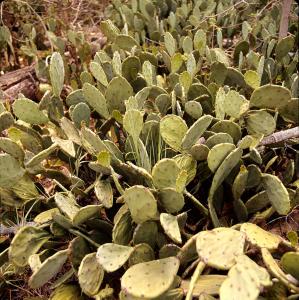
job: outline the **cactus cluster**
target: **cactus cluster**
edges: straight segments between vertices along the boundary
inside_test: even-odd
[[[1,216],[6,227],[18,218],[22,209],[31,223],[23,226],[12,236],[0,242],[0,267],[9,269],[8,279],[31,268],[29,287],[36,290],[48,282],[52,290],[50,300],[75,299],[143,299],[168,300],[192,299],[192,295],[201,299],[238,299],[247,300],[264,299],[274,288],[273,282],[280,281],[291,298],[298,292],[298,236],[288,242],[285,236],[267,231],[263,225],[289,216],[296,211],[299,203],[298,160],[298,140],[294,139],[286,146],[280,143],[263,144],[263,139],[284,126],[296,126],[298,121],[288,107],[299,105],[294,86],[299,81],[293,66],[299,61],[292,35],[278,42],[272,33],[261,46],[257,41],[275,27],[276,17],[261,10],[261,28],[242,20],[242,33],[233,31],[231,17],[221,18],[222,11],[231,10],[230,15],[238,18],[239,10],[247,17],[254,9],[246,2],[230,5],[235,1],[114,0],[105,13],[111,17],[99,25],[108,42],[84,67],[76,86],[67,96],[63,93],[68,67],[58,50],[52,54],[47,70],[52,88],[44,94],[39,103],[20,95],[11,106],[0,105],[0,186]],[[240,39],[232,54],[223,37],[228,41],[237,34]]]

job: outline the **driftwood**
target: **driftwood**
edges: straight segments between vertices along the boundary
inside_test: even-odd
[[[12,101],[16,98],[19,93],[21,93],[32,100],[36,98],[36,94],[38,85],[38,81],[36,77],[35,72],[34,65],[30,65],[32,66],[25,67],[18,70],[12,71],[0,76],[0,91],[2,91],[4,95],[4,99],[7,100]]]

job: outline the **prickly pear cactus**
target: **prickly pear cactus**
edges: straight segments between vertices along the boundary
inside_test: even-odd
[[[164,293],[170,288],[174,281],[179,267],[179,260],[173,256],[168,258],[137,264],[129,268],[124,274],[121,279],[121,287],[125,294],[128,294],[134,297],[138,297],[148,299],[150,299],[158,297]]]
[[[246,235],[246,239],[252,244],[261,248],[266,248],[270,250],[274,250],[278,248],[279,244],[282,242],[282,238],[280,236],[276,235],[264,230],[258,226],[254,224],[250,223],[244,223],[243,225],[242,223],[240,230]]]
[[[267,287],[272,285],[269,274],[266,269],[259,266],[253,261],[245,255],[240,255],[236,260],[236,264],[229,270],[227,279],[225,279],[220,288],[220,300],[231,299],[239,299],[237,298],[249,300],[257,299],[258,296],[263,287]]]
[[[96,256],[99,263],[103,268],[105,271],[109,272],[113,272],[115,271],[124,265],[134,250],[134,248],[115,244],[111,243],[108,243],[103,245],[98,248]]]
[[[97,254],[95,253],[91,253],[87,255],[86,255],[81,262],[78,272],[78,278],[80,286],[83,292],[89,296],[92,296],[97,294],[99,290],[103,280],[104,276],[104,271],[99,262],[98,263]]]
[[[217,228],[210,231],[203,231],[198,234],[196,240],[196,246],[198,254],[201,260],[209,266],[219,269],[227,270],[236,264],[237,257],[244,253],[245,239],[245,235],[241,232],[228,228]]]

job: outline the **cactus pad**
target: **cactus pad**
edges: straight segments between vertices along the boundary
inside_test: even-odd
[[[149,220],[157,219],[158,212],[157,207],[157,202],[152,193],[145,187],[137,185],[125,190],[124,197],[125,201],[127,204],[131,213],[133,221],[139,224]]]
[[[290,198],[287,190],[283,184],[278,177],[270,174],[263,174],[262,177],[262,183],[266,191],[268,197],[273,207],[279,214],[284,215],[288,214],[291,208],[290,205]]]
[[[260,111],[252,111],[247,115],[246,122],[248,133],[253,135],[256,134],[263,134],[266,136],[274,132],[276,128],[276,122],[272,115],[267,112],[268,111],[262,110],[258,110]]]
[[[126,79],[122,77],[119,76],[114,78],[110,81],[106,91],[105,97],[106,97],[108,108],[111,113],[114,110],[118,110],[122,113],[126,112],[125,111],[125,103],[124,101],[128,99],[131,96],[133,96],[133,89]]]
[[[173,216],[170,214],[165,213],[161,213],[160,216],[160,222],[162,227],[169,238],[171,239],[176,243],[181,244],[182,242],[181,235],[178,222],[177,217]]]
[[[283,269],[286,273],[291,275],[298,280],[299,280],[299,253],[297,252],[287,252],[282,256],[281,261],[282,267]]]
[[[205,115],[205,116],[200,117],[188,130],[183,138],[181,146],[183,150],[190,149],[199,139],[209,126],[210,125],[213,118],[209,115]]]
[[[109,272],[113,272],[117,270],[123,266],[127,261],[134,250],[134,248],[132,247],[124,246],[111,243],[107,243],[102,245],[98,248],[96,256],[99,263],[103,268],[105,271]]]
[[[273,250],[277,249],[282,239],[280,236],[276,235],[264,230],[258,226],[254,224],[250,223],[245,223],[241,225],[241,232],[242,232],[246,235],[246,239],[252,244],[261,248],[266,248],[270,250]]]
[[[198,254],[201,260],[209,266],[218,269],[227,270],[231,268],[236,262],[237,256],[244,254],[245,235],[242,233],[233,229],[227,228],[217,228],[210,231],[203,231],[198,234],[196,241],[196,246]]]
[[[216,171],[221,164],[228,155],[236,148],[233,144],[227,143],[220,143],[222,144],[215,145],[209,152],[207,159],[208,165],[210,169],[212,172],[216,172]]]
[[[169,146],[178,151],[181,147],[182,141],[185,136],[188,129],[188,128],[184,120],[178,116],[174,115],[168,115],[161,119],[160,124],[160,129],[161,135],[163,139]]]
[[[15,115],[20,119],[25,122],[32,124],[41,124],[49,122],[47,117],[43,112],[39,110],[38,105],[38,104],[26,98],[22,98],[16,100],[13,105],[13,110]]]
[[[251,96],[250,101],[250,106],[252,107],[265,108],[275,109],[281,107],[286,104],[290,99],[291,101],[291,95],[290,90],[286,88],[281,86],[268,84],[263,86],[262,86],[254,91]]]
[[[50,296],[49,300],[84,300],[84,296],[81,295],[81,291],[79,287],[75,285],[62,285],[58,287],[57,287]]]
[[[141,243],[143,244],[138,244],[138,245],[134,247],[134,250],[130,256],[129,261],[129,266],[131,266],[139,263],[151,261],[155,259],[155,254],[152,248],[147,244]]]
[[[155,247],[156,243],[156,237],[158,233],[158,226],[156,222],[152,221],[148,221],[140,224],[136,227],[133,236],[133,241],[134,245],[139,245],[137,244],[145,243],[149,245],[153,248]]]
[[[82,261],[79,268],[78,273],[78,277],[80,286],[83,292],[89,296],[92,296],[98,293],[100,287],[104,277],[104,271],[101,266],[98,262],[96,255],[96,253],[90,253],[85,256]]]
[[[19,180],[21,179],[25,172],[25,170],[21,167],[19,163],[14,157],[9,154],[0,154],[0,187],[7,188],[11,187],[13,185]]]
[[[266,286],[270,286],[272,283],[269,275],[267,271],[263,268],[259,266],[253,261],[245,255],[242,255],[237,258],[237,263],[229,270],[227,279],[225,279],[221,286],[220,291],[220,300],[240,299],[249,300],[253,300],[257,299],[261,289]]]
[[[170,213],[174,213],[180,211],[183,207],[185,203],[183,194],[177,191],[173,188],[165,188],[159,191],[159,199],[161,202],[164,208]]]
[[[27,226],[20,229],[14,237],[9,248],[9,257],[12,262],[16,265],[20,267],[26,266],[28,260],[31,255],[36,253],[49,238],[48,233],[41,229],[36,228],[31,226]]]
[[[166,292],[171,286],[175,279],[179,266],[179,260],[174,257],[170,257],[164,259],[156,260],[148,262],[137,264],[129,268],[121,278],[121,286],[123,291],[133,296],[147,299],[151,299],[159,296]]]
[[[68,257],[68,250],[61,250],[45,260],[33,273],[29,280],[29,286],[32,288],[38,288],[45,284],[46,283],[59,272],[63,265],[66,261]]]
[[[9,154],[15,158],[21,160],[19,161],[23,161],[24,159],[25,154],[21,146],[15,142],[8,138],[2,137],[0,137],[0,149]]]
[[[83,94],[86,101],[94,110],[100,114],[100,116],[106,119],[109,118],[109,114],[106,102],[106,100],[102,93],[94,86],[86,82],[83,86]]]
[[[64,65],[63,59],[60,53],[56,52],[55,51],[52,55],[50,63],[49,73],[53,90],[53,92],[56,97],[60,97],[61,92],[63,88],[64,82],[64,78],[65,74]]]
[[[181,170],[175,160],[171,159],[162,159],[153,167],[152,174],[153,182],[155,187],[159,189],[168,188],[176,188],[176,182],[177,178],[180,173]]]
[[[142,130],[143,124],[143,118],[142,114],[139,110],[133,109],[126,112],[123,119],[123,125],[125,129],[130,136],[132,136],[134,142],[138,142],[137,141]]]

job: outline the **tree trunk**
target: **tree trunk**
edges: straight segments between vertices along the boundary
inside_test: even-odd
[[[280,23],[279,36],[279,40],[287,36],[288,32],[289,18],[290,13],[293,0],[283,0],[282,3],[282,13]]]
[[[10,102],[14,101],[19,93],[23,94],[27,97],[33,100],[36,98],[36,93],[38,85],[38,81],[36,77],[35,72],[34,65],[30,65],[32,66],[25,67],[21,69],[9,72],[5,74],[0,77],[0,91],[2,91],[4,95],[4,100],[9,100]]]

